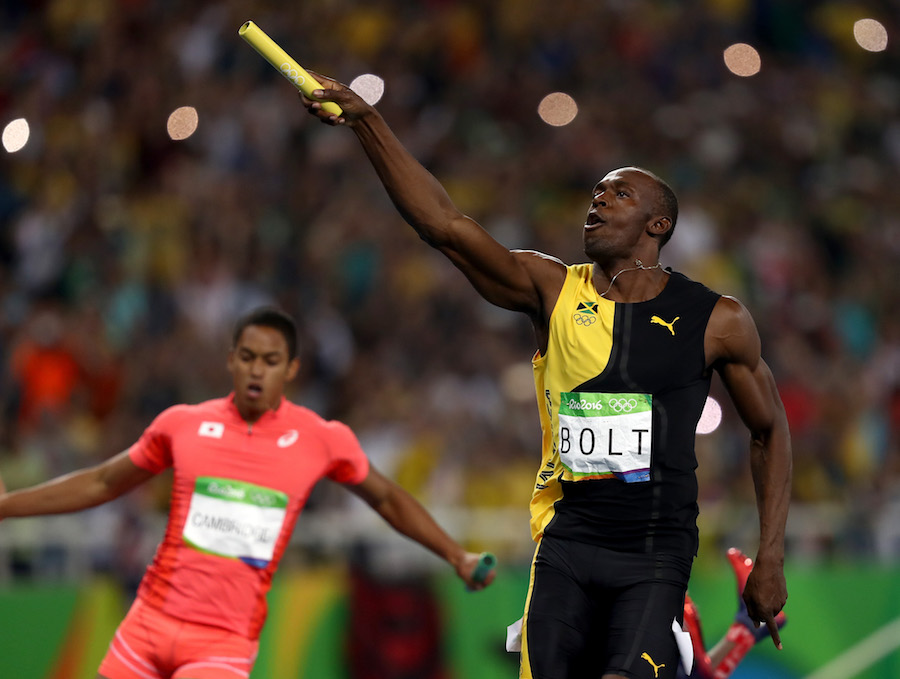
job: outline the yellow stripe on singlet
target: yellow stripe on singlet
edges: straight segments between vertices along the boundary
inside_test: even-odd
[[[571,475],[561,466],[556,445],[558,438],[560,394],[571,390],[603,372],[608,363],[612,350],[615,303],[600,296],[592,281],[593,264],[568,265],[567,276],[550,319],[548,346],[543,355],[536,353],[532,360],[534,377],[542,430],[542,458],[530,504],[532,537],[537,540],[554,514],[554,504],[563,496],[558,479],[573,480]]]
[[[528,586],[522,623],[522,628],[519,677],[521,679],[532,679],[527,640],[528,613],[530,606],[534,582],[534,574],[535,562],[540,544],[540,538],[538,538],[530,569]]]

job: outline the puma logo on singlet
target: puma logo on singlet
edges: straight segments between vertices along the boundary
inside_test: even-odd
[[[667,328],[674,337],[675,333],[673,326],[676,321],[680,319],[680,316],[675,317],[671,322],[667,322],[660,317],[655,315],[651,317],[650,322],[652,324],[656,324],[661,325]]]
[[[640,657],[645,660],[653,667],[654,673],[654,677],[658,677],[658,673],[659,669],[665,667],[665,663],[658,665],[656,665],[648,653],[644,652]]]

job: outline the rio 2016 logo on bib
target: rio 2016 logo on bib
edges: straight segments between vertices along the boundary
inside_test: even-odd
[[[628,393],[595,393],[561,392],[560,398],[557,447],[562,464],[574,480],[617,478],[629,483],[649,481],[652,443],[652,396],[648,394]]]

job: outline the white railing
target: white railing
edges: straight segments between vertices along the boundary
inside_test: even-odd
[[[127,543],[140,564],[149,561],[164,531],[165,515],[147,514],[136,532],[123,523],[121,512],[114,504],[77,514],[9,520],[0,523],[0,583],[13,577],[15,563],[26,563],[34,579],[79,579],[116,561],[118,552]],[[439,560],[416,544],[393,531],[377,514],[355,499],[346,508],[309,510],[300,516],[286,560],[302,563],[304,559],[329,560],[346,559],[351,550],[364,548],[371,567],[388,572],[434,569]],[[430,509],[442,527],[473,551],[491,550],[506,564],[529,564],[533,553],[526,509],[467,509],[440,507]],[[847,532],[864,530],[840,504],[793,505],[787,531],[788,559],[813,560],[834,556],[835,546]],[[703,506],[700,527],[704,543],[717,542],[753,550],[757,539],[758,521],[754,505]],[[900,561],[900,553],[854,553],[841,556]]]

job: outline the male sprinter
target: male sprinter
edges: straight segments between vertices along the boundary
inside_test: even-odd
[[[266,593],[299,514],[315,483],[324,477],[343,484],[370,504],[393,527],[448,561],[470,589],[481,589],[494,579],[491,572],[483,583],[471,579],[480,555],[469,553],[443,531],[414,498],[371,466],[352,431],[345,424],[324,420],[310,410],[285,400],[282,392],[299,368],[295,322],[280,310],[263,307],[237,321],[226,365],[233,376],[233,394],[196,405],[176,405],[159,414],[133,446],[103,463],[32,487],[0,495],[0,518],[71,512],[109,502],[171,466],[174,472],[170,513],[165,535],[141,583],[136,600],[115,634],[99,670],[98,679],[246,679],[252,670],[267,610]]]
[[[781,647],[776,618],[788,598],[783,569],[792,462],[787,419],[770,370],[761,357],[761,342],[753,319],[742,304],[661,266],[658,255],[674,230],[679,203],[670,187],[653,173],[633,166],[613,170],[594,185],[581,234],[588,263],[569,265],[543,253],[507,249],[455,206],[442,186],[402,145],[376,109],[344,85],[325,77],[313,96],[337,103],[344,111],[340,117],[323,110],[320,102],[300,95],[309,112],[327,124],[351,127],[397,209],[423,240],[447,256],[487,301],[504,308],[525,313],[533,324],[537,346],[533,361],[538,408],[543,431],[542,456],[531,498],[532,534],[537,543],[523,620],[522,679],[674,679],[679,660],[672,621],[682,622],[684,597],[698,544],[695,430],[707,396],[713,371],[718,372],[750,434],[750,456],[760,523],[760,547],[743,595],[752,621],[766,624],[776,646]]]

